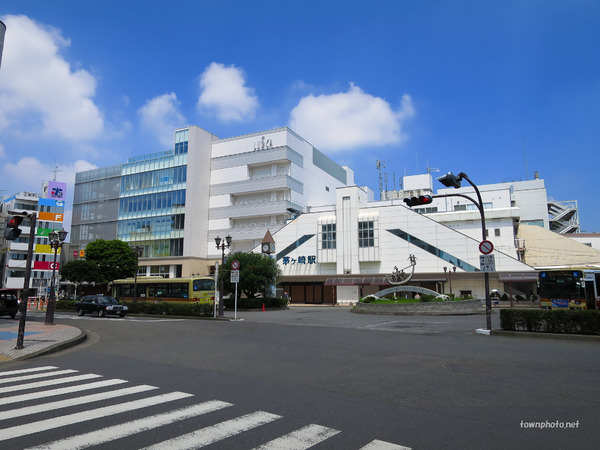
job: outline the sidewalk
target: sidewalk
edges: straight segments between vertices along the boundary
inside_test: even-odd
[[[23,349],[15,349],[17,343],[19,324],[19,319],[0,318],[0,363],[8,361],[27,359],[36,356],[57,351],[77,344],[84,341],[87,337],[86,332],[78,328],[65,325],[46,325],[40,322],[26,321]]]

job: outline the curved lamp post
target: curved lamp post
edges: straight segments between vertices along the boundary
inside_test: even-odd
[[[218,235],[215,239],[216,248],[221,249],[222,253],[221,265],[220,270],[224,270],[225,256],[225,248],[229,248],[231,246],[232,238],[229,234],[223,241]],[[223,289],[223,279],[224,278],[220,277],[219,296],[219,301],[218,316],[223,318],[224,312]]]
[[[463,194],[450,194],[445,196],[459,196],[467,199],[474,203],[480,212],[482,231],[482,241],[486,241],[486,231],[485,218],[483,204],[479,189],[468,177],[463,171],[456,176],[452,172],[448,172],[447,174],[441,177],[437,178],[444,186],[449,187],[460,188],[462,179],[467,181],[474,189],[477,196],[477,201]],[[484,274],[486,306],[486,320],[487,330],[491,330],[491,309],[492,311],[489,283],[489,274],[486,270]]]
[[[66,230],[62,229],[59,232],[53,231],[48,234],[50,246],[54,251],[54,257],[52,269],[51,284],[51,289],[46,312],[45,321],[46,325],[54,325],[54,314],[55,292],[55,278],[57,254],[58,250],[62,247],[68,233]]]

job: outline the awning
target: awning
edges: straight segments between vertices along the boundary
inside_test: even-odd
[[[325,282],[325,286],[343,286],[366,285],[389,285],[387,277],[379,276],[374,276],[370,277],[344,277],[328,278]]]
[[[498,278],[500,282],[534,282],[538,280],[538,276],[537,272],[533,272],[529,273],[500,273]]]

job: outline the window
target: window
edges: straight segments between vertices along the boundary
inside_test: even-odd
[[[321,227],[321,239],[322,243],[321,245],[322,249],[336,249],[336,224],[322,224]]]
[[[496,228],[495,231],[495,236],[497,237],[501,236],[501,232],[500,229]]]
[[[358,231],[359,247],[374,247],[374,220],[368,221],[362,221],[358,223]]]

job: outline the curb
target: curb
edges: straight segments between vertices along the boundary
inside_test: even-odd
[[[18,361],[23,361],[28,359],[54,353],[69,348],[73,347],[83,342],[87,339],[88,335],[86,331],[78,327],[70,327],[77,329],[81,332],[78,336],[65,340],[56,343],[32,352],[16,356],[10,356],[6,359],[0,360],[0,364]]]
[[[513,331],[493,330],[489,333],[494,336],[517,337],[521,337],[537,339],[564,340],[594,342],[600,343],[600,336],[593,335],[569,334],[547,333],[533,332]]]

